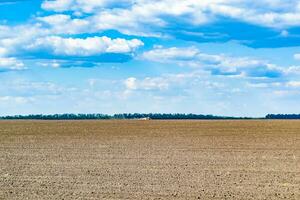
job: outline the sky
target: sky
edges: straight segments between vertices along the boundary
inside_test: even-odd
[[[269,113],[300,113],[300,1],[292,0],[141,0],[0,0],[0,115],[72,113],[102,113],[106,114],[123,113],[185,113],[261,117]]]

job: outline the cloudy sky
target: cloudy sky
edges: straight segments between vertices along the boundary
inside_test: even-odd
[[[154,0],[0,0],[0,115],[51,113],[116,113],[131,112],[196,113],[233,116],[263,116],[268,113],[300,113],[300,1],[294,0]]]

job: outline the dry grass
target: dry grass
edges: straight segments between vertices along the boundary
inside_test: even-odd
[[[0,199],[269,199],[300,199],[300,121],[57,121],[0,121]]]

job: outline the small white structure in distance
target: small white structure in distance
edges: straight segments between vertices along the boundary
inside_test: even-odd
[[[136,120],[146,121],[147,120],[151,120],[151,118],[150,117],[147,117],[143,118],[139,118]]]

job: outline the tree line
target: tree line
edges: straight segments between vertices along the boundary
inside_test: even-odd
[[[234,119],[300,119],[300,114],[269,114],[262,118],[241,117],[237,117],[217,116],[213,115],[191,114],[185,114],[175,113],[171,114],[161,113],[152,113],[148,114],[136,113],[125,113],[121,114],[116,114],[112,115],[102,114],[57,114],[45,115],[41,114],[31,115],[24,115],[4,116],[0,117],[0,120],[58,120],[96,120],[119,119],[142,119],[165,120],[195,120],[199,119],[200,120],[224,120],[229,119],[227,120]]]
[[[252,119],[250,118],[233,117],[219,116],[210,115],[194,114],[182,114],[178,113],[172,114],[152,113],[148,114],[134,113],[126,113],[122,114],[116,114],[112,115],[100,114],[59,114],[45,115],[41,114],[33,115],[24,115],[4,116],[0,117],[0,119],[7,120],[19,119],[20,120],[30,120],[28,119],[35,120],[90,120],[94,119],[95,120],[99,119],[103,120],[108,119],[145,119],[162,120],[166,120],[187,119],[185,120],[192,119],[212,120],[225,119]]]
[[[268,114],[266,117],[266,119],[300,119],[300,114]]]

